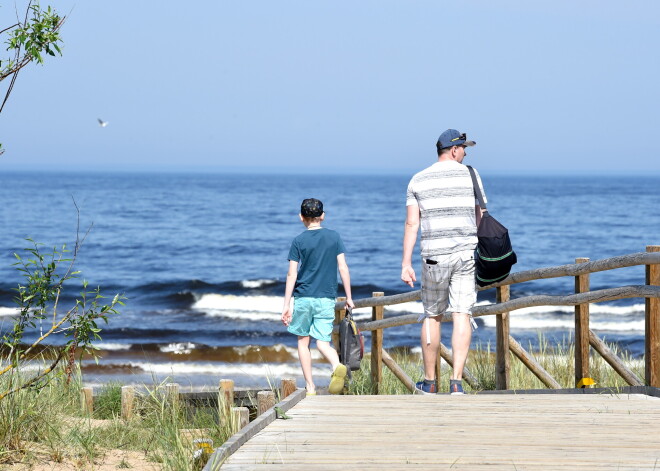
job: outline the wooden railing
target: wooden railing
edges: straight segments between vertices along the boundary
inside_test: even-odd
[[[473,307],[473,317],[496,315],[496,388],[502,390],[509,389],[510,351],[549,388],[560,389],[559,383],[510,335],[509,312],[517,309],[539,306],[575,306],[575,387],[586,387],[590,383],[589,360],[589,349],[590,345],[630,385],[660,387],[660,246],[647,246],[646,252],[632,254],[594,261],[584,258],[577,258],[575,264],[536,269],[514,273],[502,281],[479,289],[496,289],[496,304]],[[640,379],[625,364],[589,327],[589,304],[625,298],[645,298],[645,380]],[[419,314],[407,314],[383,318],[384,306],[420,300],[422,293],[418,290],[386,297],[382,292],[373,293],[372,297],[355,300],[355,308],[372,307],[372,320],[357,323],[361,331],[371,331],[371,370],[373,393],[378,395],[382,382],[382,368],[383,362],[413,393],[414,383],[383,348],[383,330],[392,327],[416,323]],[[510,285],[529,281],[559,277],[570,276],[575,277],[575,293],[563,296],[549,295],[536,295],[510,299]],[[641,265],[646,265],[646,284],[625,286],[590,291],[589,275],[596,272]],[[452,366],[451,352],[441,344],[436,365],[437,377],[440,377],[440,357]],[[345,316],[345,298],[339,298],[336,304],[336,325]],[[478,380],[465,368],[464,379],[474,388],[479,388]],[[333,343],[338,346],[338,326],[334,326]],[[451,321],[451,314],[444,314],[442,322]]]

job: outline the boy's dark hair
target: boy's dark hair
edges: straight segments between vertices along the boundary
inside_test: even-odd
[[[309,199],[304,199],[301,205],[301,215],[306,218],[317,218],[321,216],[324,212],[323,208],[323,204],[320,200],[312,198],[307,198]]]

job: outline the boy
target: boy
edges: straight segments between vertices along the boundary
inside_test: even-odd
[[[299,217],[307,229],[293,240],[288,256],[289,266],[286,283],[282,322],[288,327],[288,331],[298,336],[298,353],[306,385],[307,395],[316,395],[316,390],[312,376],[312,364],[310,346],[310,337],[315,337],[318,349],[331,365],[333,370],[331,381],[328,389],[330,394],[337,394],[342,392],[347,371],[346,366],[340,363],[337,352],[330,344],[334,318],[334,308],[337,291],[337,269],[339,271],[346,295],[346,305],[351,308],[355,307],[351,296],[350,277],[344,254],[345,250],[342,240],[337,232],[320,227],[325,215],[322,202],[313,198],[303,200]],[[293,314],[291,308],[291,298],[293,294],[294,300]]]

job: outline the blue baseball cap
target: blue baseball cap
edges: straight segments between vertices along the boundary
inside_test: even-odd
[[[438,139],[437,144],[438,149],[442,149],[449,148],[455,146],[462,145],[469,146],[473,146],[477,143],[475,141],[467,140],[467,137],[465,133],[461,133],[454,129],[448,129],[440,135]]]

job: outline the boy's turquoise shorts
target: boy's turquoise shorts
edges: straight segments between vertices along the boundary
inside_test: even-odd
[[[292,316],[292,320],[288,328],[290,333],[300,336],[310,336],[318,340],[330,342],[335,314],[335,300],[331,298],[294,297],[294,311]]]

